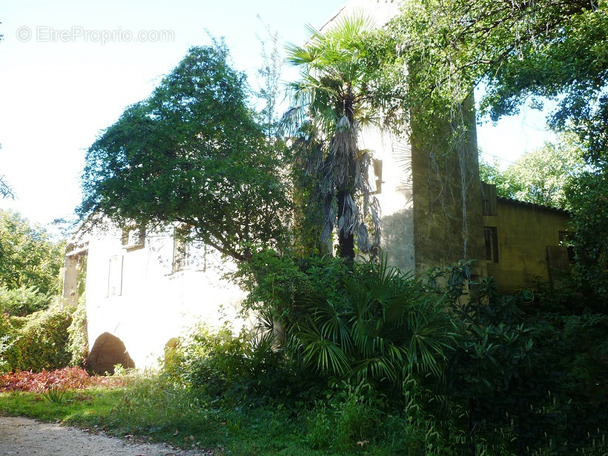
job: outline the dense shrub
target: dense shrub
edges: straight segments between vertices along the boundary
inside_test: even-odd
[[[4,323],[7,327],[9,336],[3,347],[2,359],[6,362],[2,368],[5,372],[23,370],[41,371],[45,369],[56,369],[64,367],[69,364],[71,357],[67,347],[68,337],[68,329],[71,323],[71,309],[64,308],[61,304],[57,303],[46,310],[36,312],[25,317],[4,317]]]
[[[308,414],[308,422],[306,439],[312,448],[342,452],[352,452],[369,444],[382,436],[380,430],[384,424],[385,414],[380,411],[385,408],[375,393],[364,383],[354,386],[346,382],[342,382],[333,386],[329,400],[319,400]]]
[[[346,274],[339,290],[341,298],[337,303],[329,295],[319,300],[300,303],[306,316],[295,324],[291,332],[293,342],[305,364],[319,371],[358,383],[364,382],[374,386],[378,392],[393,395],[401,395],[401,386],[407,375],[439,376],[444,367],[447,351],[452,350],[454,329],[441,297],[426,292],[419,281],[384,263],[367,262],[353,265],[352,269]]]
[[[360,417],[373,416],[374,412],[393,413],[377,404],[389,404],[405,413],[402,418],[412,454],[567,454],[579,451],[598,451],[606,437],[608,418],[608,322],[606,315],[581,308],[582,298],[572,305],[563,304],[551,309],[542,302],[556,303],[560,299],[546,294],[537,296],[525,291],[510,295],[498,293],[495,282],[489,277],[474,282],[470,271],[471,263],[464,261],[448,268],[431,270],[423,281],[410,277],[381,263],[368,262],[347,266],[334,259],[313,258],[301,259],[265,252],[249,265],[249,285],[253,287],[249,305],[258,311],[269,313],[284,332],[285,352],[289,360],[319,377],[319,382],[327,385],[330,378],[367,388],[367,398],[381,398],[385,400],[358,403]],[[338,401],[333,391],[326,397],[333,406],[315,407],[310,429],[311,445],[328,448],[328,439],[336,439]],[[563,296],[585,296],[584,290],[562,291]]]
[[[434,436],[433,440],[425,439],[425,446],[431,443],[449,450],[448,454],[459,454],[471,451],[492,454],[603,454],[608,418],[608,391],[606,379],[608,375],[608,328],[606,316],[586,313],[579,315],[537,311],[546,307],[537,303],[530,292],[506,295],[498,293],[492,279],[472,282],[467,263],[462,263],[443,272],[445,287],[436,287],[436,291],[449,297],[450,310],[457,332],[454,348],[449,354],[444,380],[441,384],[418,379],[405,386],[412,399],[408,405],[415,424],[423,430],[428,428],[427,436]]]
[[[16,331],[12,324],[10,316],[7,314],[0,313],[0,373],[10,371],[11,367],[9,362],[8,355],[12,350],[16,335]]]
[[[606,313],[608,311],[608,175],[605,170],[597,169],[591,169],[577,179],[571,181],[566,191],[572,210],[572,219],[574,227],[573,244],[576,260],[574,266],[575,276],[586,296],[593,296],[597,302],[595,307]]]
[[[385,263],[366,262],[349,265],[340,259],[324,257],[297,258],[272,252],[263,252],[244,268],[245,283],[251,290],[247,304],[249,308],[268,316],[280,331],[287,331],[290,340],[285,339],[293,350],[290,354],[318,371],[333,375],[366,379],[386,379],[400,386],[402,370],[407,366],[420,371],[439,370],[444,350],[449,344],[450,320],[444,311],[445,305],[441,296],[427,293],[422,283]]]
[[[244,304],[246,310],[251,310],[267,316],[287,329],[298,322],[307,317],[306,304],[319,302],[329,299],[337,305],[342,305],[344,298],[341,292],[348,269],[343,259],[326,256],[298,257],[288,254],[280,254],[271,250],[258,252],[249,262],[239,264],[239,277],[244,288],[250,292]]]
[[[71,323],[67,330],[68,334],[68,339],[66,349],[71,355],[70,365],[75,366],[81,366],[85,364],[88,354],[88,344],[87,321],[85,296],[83,292],[80,296],[77,306],[72,310],[71,317]]]
[[[0,289],[0,313],[6,313],[12,316],[25,316],[38,311],[43,310],[49,307],[51,300],[50,296],[40,293],[36,287],[22,287],[14,289],[8,289],[4,287]]]
[[[230,328],[225,327],[217,331],[211,331],[203,326],[198,326],[184,339],[176,350],[168,353],[166,357],[166,371],[173,377],[193,390],[198,391],[208,397],[220,400],[225,403],[243,403],[258,404],[267,403],[271,398],[285,401],[297,397],[300,392],[306,394],[310,386],[311,376],[300,370],[286,355],[284,350],[277,346],[274,335],[267,331],[242,331],[235,335]]]

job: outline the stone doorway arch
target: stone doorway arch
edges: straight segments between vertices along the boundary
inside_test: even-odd
[[[107,332],[103,332],[96,340],[87,359],[87,365],[89,370],[96,374],[104,375],[105,373],[113,374],[115,365],[120,364],[125,368],[134,368],[135,364],[127,351],[124,343],[117,337]]]

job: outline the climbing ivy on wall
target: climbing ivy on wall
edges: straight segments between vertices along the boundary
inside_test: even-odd
[[[402,13],[372,37],[382,61],[382,72],[384,81],[396,81],[406,68],[407,86],[399,103],[402,109],[392,109],[403,124],[410,124],[413,147],[425,148],[429,154],[429,171],[438,175],[450,168],[448,156],[459,153],[474,123],[466,122],[467,116],[496,121],[503,116],[517,113],[521,105],[529,101],[534,107],[541,107],[547,98],[554,100],[557,107],[548,117],[549,125],[558,131],[570,131],[577,135],[584,152],[584,156],[596,179],[602,179],[607,160],[608,127],[608,63],[605,46],[598,45],[608,40],[608,2],[589,0],[558,1],[550,0],[519,0],[504,2],[489,0],[413,0],[403,4]],[[447,178],[439,178],[433,191],[439,195],[447,195]],[[475,106],[469,102],[476,87],[483,87],[482,95]],[[600,218],[598,227],[608,224],[608,219]],[[584,218],[576,218],[577,208],[573,207],[575,223]]]

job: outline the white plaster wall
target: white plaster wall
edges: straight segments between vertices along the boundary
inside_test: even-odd
[[[413,205],[411,161],[411,149],[405,138],[400,138],[389,132],[378,127],[370,126],[361,130],[359,137],[359,147],[370,151],[373,158],[382,160],[382,181],[381,192],[375,195],[379,202],[381,213],[381,241],[382,251],[387,257],[388,263],[405,271],[413,271],[415,266]],[[370,175],[370,180],[375,178]]]
[[[173,240],[169,235],[147,234],[144,248],[129,250],[123,248],[119,232],[113,231],[90,239],[86,291],[88,331],[90,349],[101,333],[108,332],[123,340],[129,354],[138,368],[153,366],[164,351],[165,344],[172,338],[180,336],[196,322],[203,322],[211,327],[217,327],[227,320],[233,321],[237,330],[243,325],[237,314],[240,302],[246,296],[242,290],[223,279],[222,275],[231,265],[222,260],[218,254],[212,253],[207,254],[207,266],[205,270],[194,268],[172,273]],[[108,296],[108,287],[110,260],[114,256],[123,256],[122,291],[121,296]]]

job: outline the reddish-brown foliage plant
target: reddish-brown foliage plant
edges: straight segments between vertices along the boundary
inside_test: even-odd
[[[108,387],[120,386],[120,379],[115,377],[91,376],[84,369],[77,367],[70,367],[57,370],[48,371],[44,370],[38,373],[27,371],[22,371],[0,375],[0,392],[13,391],[44,392],[51,389],[70,390],[81,390],[86,388],[103,386]]]

